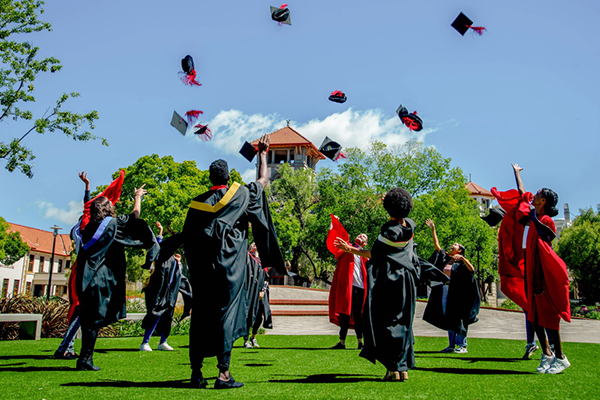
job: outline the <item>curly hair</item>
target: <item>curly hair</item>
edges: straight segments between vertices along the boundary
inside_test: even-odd
[[[101,222],[106,216],[116,217],[116,212],[115,214],[114,208],[112,204],[108,198],[104,197],[98,197],[93,201],[91,205],[90,210],[91,221],[97,222]]]
[[[391,217],[396,218],[404,218],[408,216],[413,206],[413,202],[410,193],[406,190],[400,187],[396,187],[389,190],[386,194],[383,201],[383,205],[385,209]]]
[[[544,213],[550,217],[554,217],[558,214],[558,210],[556,206],[558,202],[558,195],[552,190],[548,188],[541,188],[541,195],[546,201],[544,208]]]
[[[224,185],[228,183],[229,179],[229,172],[228,165],[226,161],[221,159],[219,159],[212,162],[209,168],[209,178],[214,185]]]

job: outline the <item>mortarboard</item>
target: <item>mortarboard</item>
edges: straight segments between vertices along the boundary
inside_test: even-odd
[[[493,227],[497,225],[497,224],[501,222],[505,214],[505,210],[501,207],[494,207],[496,208],[491,208],[488,215],[480,218],[484,220],[484,221],[488,223],[489,226]]]
[[[461,12],[456,18],[451,25],[455,29],[463,36],[469,29],[473,29],[473,31],[479,35],[482,35],[486,28],[482,27],[473,27],[472,24],[473,22],[465,15]]]
[[[194,67],[194,63],[193,59],[190,55],[186,55],[181,62],[182,66],[183,74],[181,79],[184,84],[192,86],[193,85],[201,86],[201,84],[196,81],[196,75],[197,73]]]
[[[338,103],[343,103],[347,101],[347,99],[346,95],[342,92],[338,90],[335,91],[330,94],[329,99],[329,100]]]
[[[211,140],[212,138],[212,132],[208,126],[209,125],[207,125],[198,124],[193,127],[196,129],[193,133],[199,136],[202,140],[207,141]]]
[[[258,151],[253,145],[246,141],[240,150],[239,153],[251,163]]]
[[[326,137],[325,138],[320,147],[319,146],[319,151],[325,156],[333,161],[336,161],[341,158],[346,158],[346,154],[342,151],[342,146],[338,142],[332,141],[330,138]]]
[[[287,4],[282,4],[279,8],[271,6],[270,8],[271,14],[271,18],[275,21],[276,21],[281,25],[286,24],[291,25],[291,18],[289,9],[287,8]]]
[[[175,127],[184,137],[186,134],[188,125],[186,121],[175,111],[174,110],[171,122],[171,126]]]
[[[423,129],[423,123],[421,117],[417,116],[417,112],[409,113],[405,106],[400,105],[396,112],[403,123],[412,131],[416,131],[417,132]]]

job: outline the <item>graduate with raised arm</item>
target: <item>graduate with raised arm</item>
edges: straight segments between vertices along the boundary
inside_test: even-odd
[[[502,290],[506,287],[514,298],[510,297],[526,311],[528,320],[532,322],[543,352],[537,372],[555,374],[569,367],[570,363],[563,352],[559,332],[560,319],[570,322],[569,282],[567,269],[563,260],[558,257],[552,248],[551,242],[556,236],[555,224],[551,217],[557,215],[558,195],[550,189],[542,188],[535,195],[525,190],[520,174],[523,169],[517,164],[512,164],[518,189],[501,192],[494,187],[491,191],[506,212],[501,225],[498,237],[499,243],[499,271],[501,276]],[[554,343],[555,354],[551,349],[547,338],[546,331]],[[522,271],[521,278],[517,275]]]
[[[194,294],[190,333],[191,386],[202,389],[208,385],[201,371],[205,357],[217,357],[219,374],[215,382],[216,389],[237,388],[244,385],[234,380],[230,373],[229,368],[233,343],[247,332],[248,299],[246,294],[250,284],[247,271],[248,229],[251,222],[254,237],[261,259],[262,267],[273,267],[281,274],[286,274],[283,258],[277,240],[264,190],[268,183],[267,154],[270,138],[266,134],[258,142],[259,162],[259,180],[243,186],[235,182],[228,186],[230,179],[228,164],[223,160],[216,160],[209,166],[209,178],[214,186],[208,191],[198,196],[191,202],[183,230],[184,247]]]
[[[112,200],[103,196],[96,197],[89,206],[89,216],[85,214],[81,221],[71,233],[78,249],[76,282],[82,333],[82,348],[76,367],[81,370],[100,370],[93,363],[93,353],[99,329],[126,316],[125,301],[126,261],[124,247],[142,248],[147,249],[146,263],[143,267],[148,268],[158,255],[159,247],[154,234],[145,222],[139,218],[141,210],[141,198],[147,191],[142,187],[135,189],[134,206],[131,214],[116,216]],[[87,220],[85,227],[80,229],[81,223]],[[123,170],[120,178],[122,184]]]
[[[481,300],[479,290],[474,274],[474,267],[465,256],[465,247],[457,242],[450,246],[447,253],[441,248],[433,219],[429,219],[425,222],[431,230],[435,249],[429,261],[450,278],[449,285],[432,285],[428,302],[423,315],[423,320],[437,327],[448,331],[449,345],[440,352],[447,353],[467,353],[467,333],[469,325],[478,321],[477,316],[479,312]]]
[[[431,264],[419,258],[416,253],[413,239],[415,224],[408,216],[413,206],[412,197],[408,191],[397,187],[388,191],[383,200],[383,205],[391,219],[383,225],[372,250],[360,249],[351,246],[343,238],[337,238],[334,243],[336,247],[344,251],[371,259],[367,265],[367,294],[364,307],[363,322],[365,344],[360,356],[374,363],[379,360],[388,370],[383,379],[387,381],[403,381],[408,379],[408,370],[414,367],[415,361],[413,345],[414,341],[412,328],[416,304],[416,289],[418,281],[429,280],[444,282],[449,278]]]

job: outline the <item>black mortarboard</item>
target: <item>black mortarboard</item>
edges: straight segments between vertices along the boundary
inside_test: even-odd
[[[246,141],[240,150],[239,153],[244,157],[251,163],[258,151],[253,145]]]
[[[201,84],[196,81],[196,77],[197,73],[195,69],[193,59],[190,55],[186,55],[181,62],[183,73],[181,80],[184,84],[189,85],[194,85],[201,86]]]
[[[207,141],[211,140],[212,138],[212,132],[208,126],[209,125],[207,125],[198,124],[193,127],[197,129],[193,132],[193,133],[199,136],[202,140]]]
[[[486,222],[492,227],[496,226],[496,225],[502,221],[504,214],[505,216],[505,211],[504,209],[500,207],[495,207],[497,208],[492,208],[489,210],[489,214],[481,218]]]
[[[347,98],[345,94],[342,92],[338,90],[335,91],[330,94],[329,99],[329,100],[335,102],[339,103],[343,103],[346,102]]]
[[[320,147],[319,146],[319,151],[325,156],[333,161],[336,161],[340,158],[345,158],[345,154],[341,152],[342,146],[338,142],[332,141],[330,138],[326,137],[325,138]]]
[[[287,8],[287,4],[282,4],[279,8],[271,6],[270,8],[271,12],[271,16],[273,20],[279,22],[279,24],[286,24],[291,25],[291,18],[289,9]]]
[[[473,22],[465,15],[461,12],[456,18],[451,25],[455,29],[463,36],[469,29],[473,29],[473,31],[480,35],[487,29],[483,27],[473,27],[472,24]]]
[[[401,120],[410,130],[419,132],[423,128],[423,124],[422,119],[418,116],[416,111],[410,114],[404,105],[400,105],[396,112]]]
[[[174,111],[171,122],[171,126],[175,127],[184,137],[186,134],[188,125],[186,121],[175,111]]]

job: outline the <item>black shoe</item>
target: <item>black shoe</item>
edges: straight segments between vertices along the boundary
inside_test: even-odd
[[[217,378],[215,381],[214,389],[224,389],[239,388],[243,386],[244,386],[244,384],[240,382],[235,381],[231,375],[230,374],[230,378],[228,381],[224,381]]]
[[[86,357],[82,356],[81,355],[77,361],[77,365],[76,366],[77,370],[99,371],[101,368],[94,365],[93,362],[93,357],[91,356]]]
[[[357,349],[360,350],[361,350],[365,347],[364,346],[363,342],[359,342],[358,345]]]
[[[73,360],[78,358],[79,357],[76,353],[68,352],[64,352],[64,353],[59,350],[56,350],[54,354],[54,358],[57,359],[64,359]]]
[[[334,346],[330,348],[333,349],[346,349],[345,344],[343,344],[340,342],[339,342]]]
[[[202,375],[201,371],[197,372],[192,372],[191,378],[190,381],[190,385],[192,388],[196,388],[201,389],[206,388],[208,384],[207,380]]]

